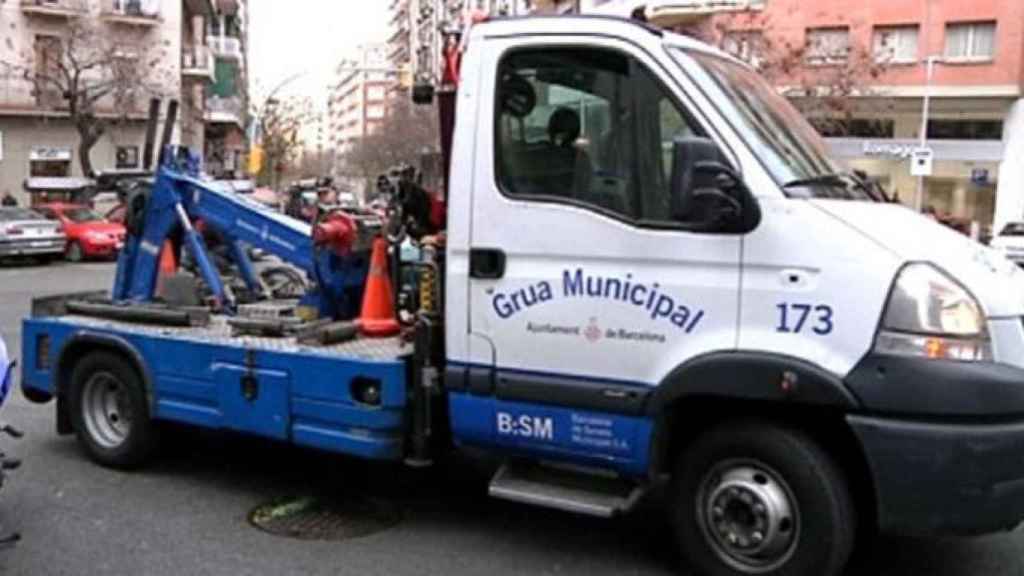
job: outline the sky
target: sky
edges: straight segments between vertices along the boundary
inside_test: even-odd
[[[342,59],[352,56],[356,47],[362,43],[387,40],[389,35],[388,20],[388,7],[391,0],[249,0],[250,87],[253,102],[261,102],[271,90],[294,75],[301,74],[299,78],[289,82],[278,92],[277,96],[297,94],[310,96],[321,102],[326,102],[326,88],[332,77],[332,68]]]

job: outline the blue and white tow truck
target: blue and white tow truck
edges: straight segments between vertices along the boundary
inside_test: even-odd
[[[855,176],[842,172],[808,123],[748,66],[704,44],[627,21],[603,18],[533,18],[488,21],[464,31],[438,86],[417,87],[418,100],[437,99],[448,168],[446,230],[430,230],[416,214],[409,181],[400,185],[397,231],[416,223],[419,261],[400,265],[419,285],[406,301],[402,334],[387,338],[352,337],[351,326],[367,273],[367,242],[381,227],[343,214],[307,227],[229,197],[200,180],[190,162],[168,154],[150,195],[137,199],[113,294],[37,300],[23,330],[23,391],[32,401],[56,400],[57,430],[76,434],[89,455],[106,466],[137,466],[152,452],[157,420],[236,430],[339,453],[423,465],[447,451],[474,448],[504,462],[489,485],[494,497],[605,517],[627,511],[653,488],[665,485],[681,557],[700,574],[837,575],[847,562],[858,534],[875,530],[917,534],[975,534],[1014,529],[1024,514],[1024,274],[1000,255],[900,206],[881,202]],[[301,299],[242,302],[222,287],[190,222],[198,218],[220,230],[244,264],[246,244],[267,250],[305,270],[313,287]],[[203,290],[162,279],[164,300],[155,300],[158,256],[167,239],[191,252],[200,265]],[[259,293],[258,280],[242,263],[239,267]]]

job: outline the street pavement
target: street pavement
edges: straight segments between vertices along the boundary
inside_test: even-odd
[[[17,454],[25,463],[0,491],[0,525],[22,532],[23,542],[0,553],[0,575],[171,575],[326,574],[395,575],[616,574],[666,575],[679,573],[668,526],[663,521],[656,498],[629,516],[608,522],[487,499],[485,475],[480,467],[462,463],[438,471],[424,472],[370,463],[239,436],[177,429],[168,432],[172,439],[153,464],[140,472],[126,473],[103,469],[84,458],[73,438],[56,436],[52,405],[31,405],[17,392],[8,400],[1,417],[27,432],[20,442],[1,440],[0,449]],[[1024,534],[1019,532],[971,540],[882,539],[863,553],[855,575],[1024,575]],[[403,519],[396,526],[369,536],[337,542],[312,542],[269,535],[250,526],[247,515],[256,505],[279,498],[298,496],[323,497],[355,494],[400,510]],[[0,265],[0,331],[13,357],[19,357],[20,319],[27,315],[32,296],[110,287],[113,271],[112,264],[61,265]]]

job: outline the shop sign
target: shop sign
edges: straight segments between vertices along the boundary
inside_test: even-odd
[[[30,150],[29,161],[70,161],[72,156],[71,149],[62,147],[51,147],[37,146]]]
[[[865,156],[889,156],[904,159],[910,158],[915,149],[915,146],[907,144],[892,143],[886,142],[878,142],[864,141],[862,151]]]

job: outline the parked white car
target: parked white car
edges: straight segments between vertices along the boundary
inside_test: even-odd
[[[1007,258],[1020,266],[1024,267],[1024,222],[1010,222],[1005,225],[998,235],[993,238],[991,242],[992,247],[1002,252]]]
[[[54,259],[63,256],[66,243],[66,237],[59,224],[30,209],[15,207],[0,207],[0,257],[34,257]]]

